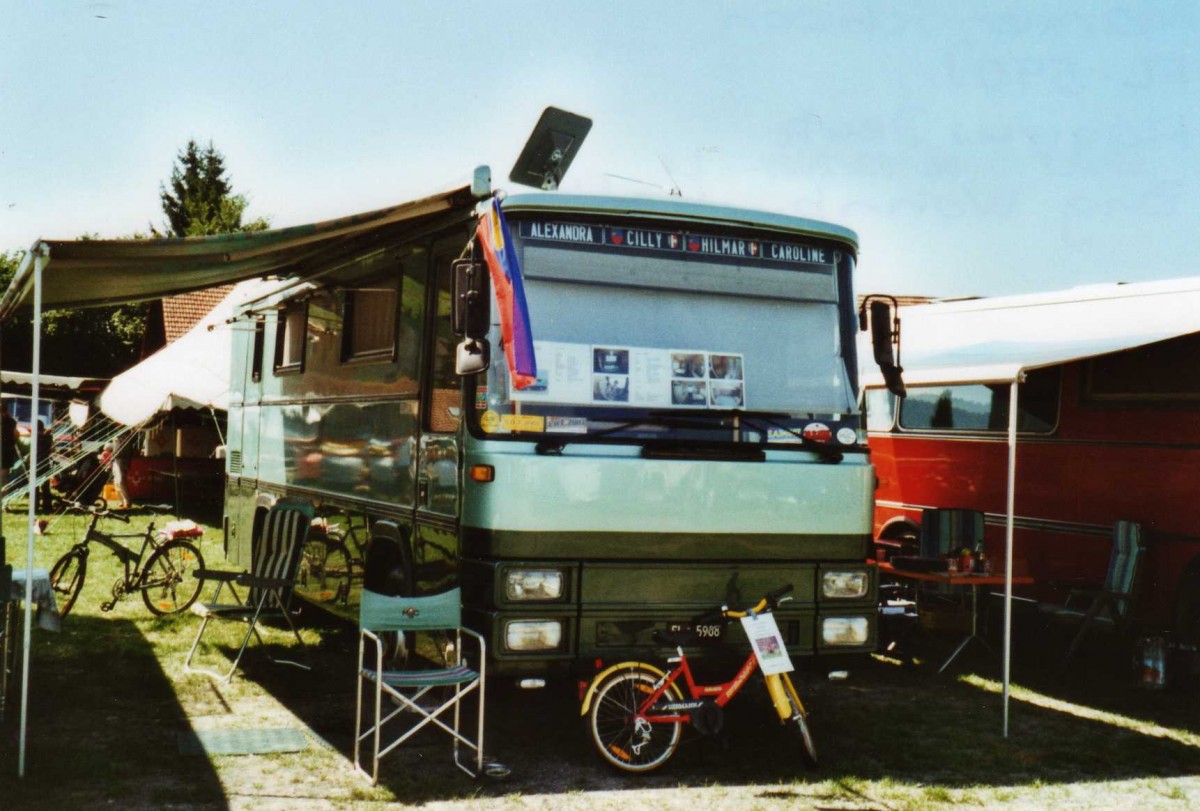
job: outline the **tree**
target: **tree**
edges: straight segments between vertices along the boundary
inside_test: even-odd
[[[210,142],[203,150],[194,140],[189,140],[185,148],[178,154],[170,179],[170,190],[160,183],[160,195],[166,219],[165,228],[171,236],[181,237],[264,230],[269,227],[269,222],[261,217],[245,224],[241,221],[249,202],[244,195],[233,193],[231,180],[226,176],[224,157]]]
[[[140,303],[107,307],[67,310],[47,310],[43,315],[42,372],[50,374],[110,377],[132,366],[142,354],[161,345],[162,307]],[[243,195],[233,193],[232,184],[225,172],[224,158],[210,142],[203,150],[192,139],[178,155],[170,180],[170,190],[160,183],[163,210],[167,217],[166,228],[171,236],[195,236],[267,229],[269,221],[260,217],[248,223],[241,222],[248,203]],[[30,370],[32,352],[31,319],[27,312],[16,315],[0,326],[0,361],[5,369]],[[7,288],[24,256],[23,252],[0,252],[0,292]],[[80,240],[97,239],[97,234],[85,234]],[[151,225],[151,237],[164,235]],[[142,239],[147,235],[138,233],[125,238]]]
[[[69,310],[47,310],[42,315],[42,370],[44,374],[78,375],[94,377],[111,377],[138,361],[146,317],[143,304]],[[3,324],[0,331],[1,363],[5,369],[27,371],[31,369],[32,345],[32,316],[26,309],[14,315]],[[7,289],[24,257],[24,252],[0,252],[0,290]]]

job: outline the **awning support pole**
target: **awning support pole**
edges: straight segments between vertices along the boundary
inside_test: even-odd
[[[1007,738],[1009,729],[1009,700],[1012,612],[1012,592],[1015,501],[1016,459],[1018,401],[1018,386],[1022,374],[1018,374],[1010,384],[1010,394],[1008,432],[1007,509],[1006,519],[1004,629],[1003,646],[1003,737]]]
[[[220,426],[219,420],[215,412],[214,407],[210,405],[209,408],[210,414],[213,420],[214,427],[218,435],[219,441],[221,445],[226,445],[226,440]]]
[[[25,774],[31,635],[34,571],[34,533],[36,525],[36,502],[38,458],[37,429],[39,425],[40,399],[40,368],[42,313],[42,291],[43,271],[47,259],[44,247],[39,245],[34,259],[33,282],[33,322],[31,430],[30,459],[28,478],[28,517],[22,664],[22,688],[20,716],[18,767],[18,776],[23,778]]]

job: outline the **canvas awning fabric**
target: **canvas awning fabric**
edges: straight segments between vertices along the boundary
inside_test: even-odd
[[[101,306],[149,300],[258,277],[285,275],[301,277],[318,273],[344,254],[437,224],[471,217],[475,202],[468,187],[460,188],[379,210],[318,223],[259,232],[206,237],[131,240],[37,240],[0,301],[0,322],[32,303],[34,258],[43,258],[43,307],[49,308]]]
[[[1155,282],[1092,286],[1049,293],[940,303],[907,307],[901,310],[901,364],[906,385],[966,383],[1007,383],[1030,370],[1112,353],[1200,331],[1200,277]],[[883,386],[882,376],[873,364],[869,343],[860,345],[862,386]]]
[[[49,375],[39,375],[39,382],[42,387],[49,387],[52,391],[70,393],[96,391],[103,387],[104,379]],[[14,390],[25,391],[30,387],[33,381],[33,375],[29,373],[5,370],[0,373],[0,381],[4,386],[5,392],[10,393]]]
[[[157,413],[179,408],[210,408],[227,410],[229,400],[233,330],[254,328],[247,321],[232,321],[239,304],[270,294],[288,281],[278,280],[252,280],[241,282],[209,313],[189,331],[142,362],[114,378],[101,395],[99,402],[100,410],[110,418],[125,425],[139,425]]]

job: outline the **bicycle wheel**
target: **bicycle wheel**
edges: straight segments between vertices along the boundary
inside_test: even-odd
[[[334,603],[344,606],[348,604],[350,585],[354,575],[353,563],[345,546],[329,534],[324,539],[311,537],[304,548],[299,578],[299,589],[309,599],[319,603]]]
[[[204,583],[192,573],[204,569],[203,559],[198,549],[189,542],[176,540],[162,545],[150,556],[143,571],[137,587],[141,592],[146,606],[153,614],[162,615],[181,612],[189,608],[196,599]]]
[[[806,763],[810,768],[816,766],[818,762],[817,750],[807,719],[807,714],[787,673],[780,675],[784,685],[788,702],[792,709],[792,715],[788,722],[802,743],[802,754]]]
[[[50,584],[55,595],[59,616],[66,617],[72,608],[83,586],[86,575],[87,556],[80,548],[72,548],[55,563],[50,572]]]
[[[636,666],[615,673],[603,682],[594,696],[590,714],[590,728],[592,740],[597,750],[607,763],[623,771],[635,773],[644,773],[659,767],[669,759],[677,747],[681,734],[681,723],[650,723],[634,716],[638,707],[652,692],[660,676],[647,669]],[[682,694],[673,683],[665,694],[674,700],[682,700]]]

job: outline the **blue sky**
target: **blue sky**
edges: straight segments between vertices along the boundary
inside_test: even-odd
[[[475,164],[490,163],[500,186],[541,109],[550,103],[594,118],[594,127],[562,188],[566,191],[657,196],[678,183],[687,199],[722,202],[833,221],[857,230],[862,244],[858,290],[939,295],[992,295],[1191,275],[1200,240],[1200,3],[741,2],[474,3],[470,2],[0,2],[0,251],[28,247],[37,237],[122,236],[163,221],[157,191],[186,140],[212,141],[224,154],[236,189],[251,198],[250,212],[283,227],[376,208],[465,181]]]

